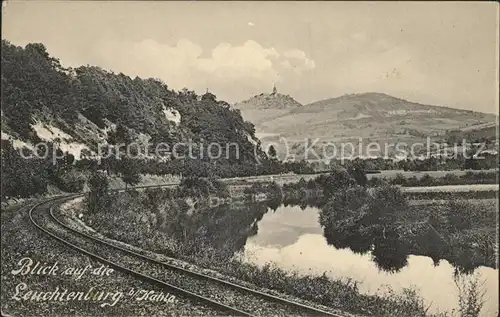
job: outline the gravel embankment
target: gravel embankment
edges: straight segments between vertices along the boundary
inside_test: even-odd
[[[19,316],[171,316],[190,316],[221,315],[218,311],[200,305],[180,296],[172,297],[168,290],[138,280],[127,274],[116,271],[107,276],[89,274],[94,269],[101,267],[101,263],[81,254],[44,234],[29,221],[28,209],[13,206],[1,211],[2,270],[2,291],[0,295],[2,315]],[[22,258],[31,258],[34,264],[39,261],[42,265],[52,265],[57,262],[58,271],[54,275],[20,274],[15,275],[11,272],[19,268],[18,263]],[[86,267],[91,267],[78,280],[75,276],[61,274],[70,268],[82,269]],[[168,300],[161,301],[156,298],[142,296],[146,291],[152,291],[156,294],[163,293]],[[80,292],[84,295],[78,295],[68,299],[69,292]],[[29,291],[33,291],[32,295],[43,295],[38,298],[30,296]],[[54,296],[56,289],[60,295]],[[19,292],[16,297],[16,287]],[[60,294],[66,290],[66,294]]]

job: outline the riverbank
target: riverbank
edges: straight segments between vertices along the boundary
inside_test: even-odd
[[[255,221],[263,216],[267,209],[266,205],[246,210],[244,205],[230,213],[215,214],[209,209],[200,209],[190,214],[176,201],[155,197],[156,201],[161,203],[151,205],[151,197],[147,190],[141,193],[135,192],[122,193],[120,198],[108,212],[100,214],[86,214],[83,208],[73,211],[73,214],[84,213],[85,222],[98,232],[110,238],[128,243],[140,248],[186,261],[205,269],[215,269],[220,273],[256,286],[274,290],[355,314],[385,316],[428,316],[424,303],[414,290],[408,290],[400,294],[394,293],[387,297],[360,294],[358,283],[343,279],[331,279],[324,276],[300,276],[296,273],[284,271],[270,264],[262,267],[245,263],[233,256],[236,250],[241,250],[245,243],[246,231],[256,230]]]

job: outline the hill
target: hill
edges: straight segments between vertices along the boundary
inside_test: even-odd
[[[495,126],[499,120],[496,115],[438,106],[425,105],[390,96],[384,93],[368,93],[352,94],[320,101],[303,106],[294,108],[255,122],[257,134],[267,136],[265,141],[276,141],[279,135],[285,138],[292,153],[302,155],[304,148],[309,141],[319,139],[316,144],[319,148],[324,144],[332,143],[338,145],[342,142],[358,142],[361,137],[363,145],[373,142],[380,144],[398,142],[404,142],[410,144],[425,141],[427,137],[438,140],[452,130],[471,129],[475,126]]]
[[[190,140],[195,141],[216,142],[222,144],[233,142],[240,144],[245,148],[240,159],[230,158],[231,163],[253,160],[253,145],[258,141],[254,135],[254,125],[243,120],[238,110],[231,110],[228,103],[217,100],[216,96],[210,93],[199,96],[187,89],[177,92],[168,88],[167,84],[155,79],[131,78],[123,74],[117,74],[92,66],[84,66],[74,69],[63,68],[57,59],[50,56],[42,44],[28,44],[24,49],[2,40],[2,135],[9,135],[22,142],[36,142],[52,137],[59,137],[65,143],[78,143],[92,152],[96,150],[96,142],[111,142],[110,137],[120,125],[136,141],[147,139],[153,142],[166,142],[170,144]]]
[[[267,155],[262,151],[252,123],[244,121],[239,110],[230,109],[230,105],[209,92],[200,96],[191,90],[174,91],[160,80],[135,78],[107,71],[95,66],[83,66],[73,69],[63,67],[57,58],[50,56],[43,44],[29,44],[24,47],[17,47],[2,39],[1,79],[2,95],[1,127],[2,135],[2,196],[18,196],[27,197],[32,194],[44,192],[49,184],[60,186],[69,191],[81,190],[82,182],[91,167],[101,163],[97,168],[112,174],[126,175],[131,173],[156,174],[180,174],[190,176],[218,176],[222,177],[252,175],[256,173],[264,173],[255,164],[267,159]],[[37,159],[22,159],[20,149],[29,150],[45,150]],[[120,144],[134,145],[130,152],[139,160],[127,160],[121,159],[128,149],[120,148]],[[161,142],[162,146],[164,156],[155,155],[156,148]],[[128,175],[133,184],[139,180],[133,175]],[[220,149],[219,155],[212,149]],[[62,156],[54,160],[52,155]],[[107,153],[114,153],[106,159]],[[36,147],[42,141],[42,147]],[[219,145],[210,148],[210,144]]]
[[[298,102],[289,95],[285,95],[277,92],[276,88],[275,86],[272,93],[263,93],[254,96],[247,100],[236,103],[233,107],[240,110],[244,118],[255,124],[264,120],[268,120],[271,118],[278,117],[287,113],[292,110],[302,107],[303,105]]]

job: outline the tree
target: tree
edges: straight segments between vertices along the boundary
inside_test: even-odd
[[[216,192],[216,188],[213,185],[208,178],[196,177],[187,177],[183,178],[179,186],[180,192],[183,197],[208,197],[212,193]]]
[[[268,150],[268,157],[274,160],[275,159],[277,159],[277,153],[275,147],[272,145],[271,145]]]
[[[398,225],[398,222],[403,222],[404,225],[405,216],[408,210],[408,203],[403,193],[400,188],[392,186],[381,186],[374,189],[373,197],[369,202],[367,206],[369,216],[365,219],[365,223],[370,224],[378,224],[385,228]]]
[[[107,178],[102,172],[97,171],[93,171],[88,183],[89,189],[90,191],[87,198],[87,204],[89,212],[95,213],[104,209],[108,207],[110,202],[108,190],[109,186]]]
[[[140,182],[141,178],[139,171],[139,166],[137,161],[133,159],[125,157],[120,162],[120,170],[122,178],[126,185],[125,190],[127,190],[127,186],[130,185],[132,186],[137,184]]]
[[[42,194],[46,192],[49,178],[47,171],[53,165],[49,162],[34,158],[23,158],[20,153],[21,149],[15,149],[11,141],[6,140],[2,140],[1,145],[1,170],[2,200],[12,197],[19,197],[23,198],[32,196],[38,194]],[[24,153],[26,156],[28,153]]]
[[[351,175],[357,183],[359,185],[365,187],[368,181],[365,170],[364,169],[355,167],[357,168],[352,169],[350,175],[351,173]]]
[[[323,185],[324,196],[328,198],[333,196],[337,191],[341,190],[345,190],[352,186],[356,185],[356,182],[346,170],[342,168],[334,167],[326,179]]]
[[[355,187],[342,191],[337,191],[320,212],[320,222],[324,229],[325,236],[328,243],[338,248],[352,247],[356,248],[356,252],[363,253],[369,250],[371,244],[372,238],[369,231],[363,231],[360,227],[360,222],[366,214],[366,209],[364,206],[367,204],[370,197],[364,188],[360,187]],[[359,243],[355,247],[353,242]]]
[[[323,208],[320,213],[320,222],[324,229],[324,234],[327,242],[338,248],[344,248],[348,247],[356,253],[365,253],[372,249],[372,256],[378,267],[387,271],[398,271],[407,264],[407,257],[409,253],[408,243],[402,234],[406,233],[408,228],[412,224],[406,222],[404,213],[407,212],[408,206],[404,197],[399,189],[391,186],[384,186],[368,191],[364,187],[357,186],[337,191]]]
[[[85,177],[83,173],[74,169],[63,171],[58,173],[57,184],[59,188],[64,191],[73,193],[80,192],[83,190],[85,183]]]
[[[204,101],[216,102],[216,98],[218,98],[213,94],[207,91],[206,93],[201,96],[201,100]]]
[[[108,133],[108,141],[109,143],[114,145],[118,145],[122,144],[127,145],[131,142],[132,139],[127,128],[122,124],[118,123],[116,127],[116,130]]]

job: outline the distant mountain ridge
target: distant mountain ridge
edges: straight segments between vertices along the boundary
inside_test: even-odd
[[[362,111],[367,111],[373,114],[378,113],[382,115],[385,111],[388,115],[394,114],[403,114],[407,111],[415,113],[442,113],[449,112],[474,114],[472,113],[482,114],[481,112],[477,112],[470,110],[466,110],[447,107],[442,106],[428,105],[410,101],[388,95],[384,93],[370,92],[365,93],[348,94],[311,103],[306,105],[309,110],[313,108],[316,110],[335,107],[341,110],[349,111],[352,110],[351,105],[355,110]]]
[[[498,125],[498,116],[491,114],[439,106],[427,105],[409,101],[382,93],[370,92],[366,93],[350,94],[315,102],[302,106],[283,108],[278,107],[273,103],[261,104],[246,102],[241,109],[244,119],[254,122],[256,127],[256,134],[266,141],[277,141],[279,137],[284,137],[296,153],[304,150],[304,139],[319,139],[320,144],[332,143],[337,144],[341,142],[352,141],[358,142],[360,138],[365,142],[388,143],[404,142],[410,144],[424,140],[428,137],[439,139],[451,131],[466,129],[481,129],[481,127],[490,127],[489,131],[495,131],[494,127]]]

